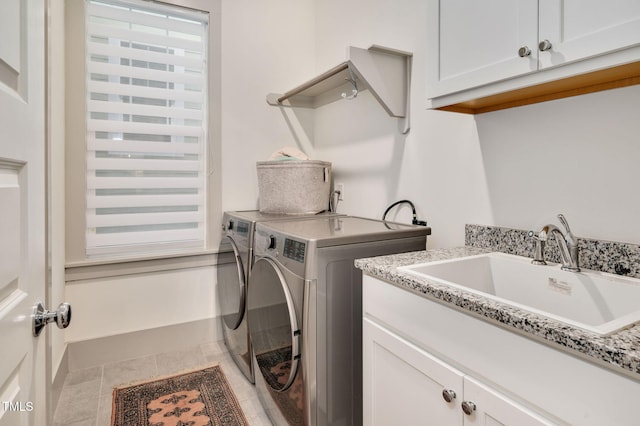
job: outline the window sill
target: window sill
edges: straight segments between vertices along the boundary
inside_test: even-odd
[[[67,284],[77,281],[157,272],[213,266],[233,262],[233,251],[204,250],[192,253],[168,254],[135,258],[119,259],[115,258],[103,259],[96,259],[72,262],[65,265],[65,280]]]

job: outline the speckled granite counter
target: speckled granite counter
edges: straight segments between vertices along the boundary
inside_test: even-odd
[[[355,265],[365,273],[421,295],[481,316],[488,320],[519,331],[543,341],[553,347],[581,354],[586,358],[619,372],[640,380],[640,325],[615,333],[610,336],[600,336],[533,314],[512,307],[477,295],[409,275],[396,269],[401,266],[474,255],[489,252],[489,249],[465,246],[460,248],[432,250],[369,258],[356,260]]]

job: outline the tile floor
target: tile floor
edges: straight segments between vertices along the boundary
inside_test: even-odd
[[[206,344],[176,352],[165,353],[112,363],[82,370],[68,372],[54,416],[54,426],[109,426],[111,415],[111,400],[113,388],[116,386],[177,373],[203,366],[219,364],[232,388],[250,425],[254,426],[271,425],[261,405],[254,388],[239,371],[226,350],[224,343],[220,341]]]

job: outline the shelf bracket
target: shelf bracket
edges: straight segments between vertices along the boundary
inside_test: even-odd
[[[348,70],[349,72],[349,77],[345,78],[345,80],[349,82],[353,85],[353,89],[351,90],[351,94],[347,95],[347,93],[342,91],[341,95],[343,99],[351,100],[357,97],[359,91],[358,88],[356,77],[354,76],[353,72],[350,67]]]
[[[282,94],[267,94],[267,101],[270,105],[315,108],[343,98],[354,98],[358,91],[369,90],[389,115],[401,119],[401,132],[405,134],[410,130],[409,114],[410,88],[412,61],[412,53],[375,45],[365,49],[349,47],[349,59],[333,68],[310,80]]]

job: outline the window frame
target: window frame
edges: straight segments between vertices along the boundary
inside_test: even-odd
[[[68,268],[106,264],[115,265],[123,263],[166,258],[185,259],[185,263],[189,265],[189,257],[215,253],[220,237],[220,229],[217,225],[221,220],[221,65],[221,0],[174,0],[155,2],[160,4],[180,6],[209,13],[208,50],[207,54],[209,71],[207,78],[208,94],[207,139],[205,147],[205,185],[207,189],[205,196],[205,248],[175,254],[165,253],[133,253],[118,257],[110,256],[103,259],[89,258],[85,254],[86,204],[86,93],[85,0],[67,0],[65,15],[66,36],[65,51],[66,84],[65,95],[65,126],[66,130],[65,159],[65,212],[66,262]],[[216,256],[210,256],[212,263]]]

